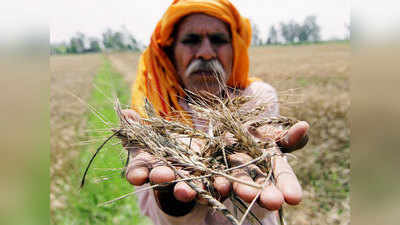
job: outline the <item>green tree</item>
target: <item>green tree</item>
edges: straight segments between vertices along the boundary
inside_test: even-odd
[[[267,44],[277,44],[278,42],[278,36],[277,36],[278,34],[277,29],[276,31],[275,26],[271,26],[269,32],[268,37]]]
[[[284,39],[285,39],[286,43],[294,43],[298,37],[299,29],[300,25],[295,22],[296,21],[291,20],[291,21],[287,23],[281,22],[280,25],[281,34]]]
[[[70,40],[70,41],[69,45],[67,49],[67,53],[73,54],[82,53],[85,51],[85,38],[86,38],[84,34],[80,32],[77,32]]]
[[[99,40],[95,38],[91,38],[89,39],[90,45],[89,51],[92,52],[100,52],[101,50],[99,42]]]
[[[302,35],[299,36],[299,39],[302,41],[315,42],[320,41],[320,27],[317,23],[317,18],[315,15],[311,15],[306,17],[302,26],[301,33]]]
[[[281,34],[284,39],[285,39],[286,43],[305,42],[315,42],[320,41],[320,27],[317,23],[317,18],[315,15],[311,15],[306,17],[302,24],[299,24],[292,20],[291,21],[287,23],[281,22],[280,25]]]
[[[139,50],[139,44],[132,34],[124,27],[121,28],[123,29],[116,31],[114,31],[110,29],[106,29],[108,30],[102,34],[104,47],[109,50],[119,50],[117,51],[126,50],[135,51]]]
[[[102,38],[103,44],[106,49],[112,49],[113,47],[113,32],[112,30],[108,28],[105,32],[102,33]]]
[[[72,54],[74,54],[78,53],[78,45],[75,37],[74,37],[70,39],[70,41],[69,45],[67,49],[67,53]]]
[[[124,37],[122,33],[118,31],[113,34],[113,45],[114,49],[121,50],[125,50]]]

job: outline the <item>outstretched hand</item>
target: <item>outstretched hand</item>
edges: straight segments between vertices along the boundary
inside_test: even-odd
[[[268,183],[262,191],[258,200],[259,205],[264,208],[271,210],[276,210],[280,208],[284,202],[292,205],[296,205],[301,201],[302,195],[302,190],[295,174],[285,158],[280,156],[273,156],[273,173],[276,180],[276,184]],[[161,164],[149,153],[144,149],[140,149],[123,143],[125,148],[129,151],[130,159],[126,174],[126,179],[133,185],[142,185],[150,181],[153,185],[172,181],[177,179],[177,176],[171,168]],[[162,210],[168,214],[177,216],[184,215],[190,211],[194,205],[193,201],[196,197],[197,193],[184,182],[179,182],[162,190],[155,190],[155,194],[158,205]],[[282,138],[278,139],[278,144],[281,148],[283,152],[290,152],[302,148],[307,142],[308,138],[307,133],[309,126],[306,122],[302,121],[292,126],[286,133],[282,133]],[[213,185],[222,198],[226,198],[232,190],[233,192],[244,201],[250,203],[257,195],[259,190],[250,186],[236,182],[232,183],[224,177],[215,177]],[[265,178],[257,166],[252,164],[244,168],[233,171],[232,176],[251,183],[264,184]],[[238,153],[228,156],[232,166],[237,166],[245,163],[251,160],[251,157],[243,153]],[[139,115],[131,109],[123,110],[123,115],[128,119],[136,121],[140,120]],[[262,138],[268,136],[266,127],[262,127],[249,133],[258,138]]]

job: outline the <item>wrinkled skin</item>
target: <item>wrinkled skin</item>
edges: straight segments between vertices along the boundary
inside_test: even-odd
[[[173,46],[174,62],[178,75],[183,86],[191,91],[204,90],[217,95],[219,90],[215,85],[215,79],[205,72],[193,74],[184,74],[187,68],[193,60],[200,59],[206,60],[217,59],[221,64],[226,73],[223,79],[227,81],[231,74],[233,55],[229,29],[224,23],[213,17],[202,14],[194,14],[183,18],[177,29],[176,40]],[[274,163],[273,173],[276,179],[276,185],[269,183],[262,191],[258,203],[261,207],[271,210],[278,210],[284,202],[293,205],[299,204],[302,198],[302,189],[292,169],[286,160],[281,157],[273,157]],[[125,146],[132,156],[127,169],[126,178],[132,185],[142,185],[149,181],[154,184],[172,181],[179,177],[169,167],[161,165],[144,149],[136,149],[131,146]],[[180,182],[163,191],[154,190],[157,202],[161,209],[168,214],[178,216],[188,213],[193,205],[193,201],[196,197],[196,192],[184,182]],[[246,202],[251,202],[256,196],[259,190],[246,185],[234,182],[232,183],[223,177],[216,177],[213,184],[218,193],[225,199],[231,191]],[[302,121],[291,127],[284,137],[277,142],[279,146],[289,152],[302,148],[307,142],[307,131],[310,127],[306,122]],[[249,182],[264,183],[264,177],[256,177],[254,181],[246,171],[252,170],[256,171],[260,170],[254,165],[250,165],[247,169],[241,169],[233,172],[233,176]],[[251,157],[243,153],[238,153],[230,156],[229,160],[232,166],[239,165],[251,160]],[[248,131],[258,139],[267,136],[265,126],[254,130]],[[140,120],[138,114],[132,110],[128,109],[123,111],[124,116],[133,120]],[[176,209],[186,208],[186,211],[181,211],[176,214]]]
[[[194,72],[189,74],[185,73],[191,63],[198,59],[209,61],[215,58],[221,64],[225,72],[225,74],[220,78],[222,82],[226,83],[230,76],[232,71],[233,53],[231,42],[231,36],[227,25],[221,21],[213,17],[202,14],[194,14],[184,18],[178,26],[175,37],[176,40],[173,46],[173,59],[176,69],[178,77],[185,88],[192,92],[197,93],[201,90],[217,95],[220,89],[220,86],[214,74],[207,71]]]

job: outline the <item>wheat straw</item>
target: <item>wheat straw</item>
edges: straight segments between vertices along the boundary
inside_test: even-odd
[[[109,204],[138,192],[151,189],[180,181],[186,182],[191,188],[197,192],[199,198],[205,199],[210,207],[221,212],[229,221],[236,225],[242,224],[247,217],[253,224],[261,221],[252,214],[251,210],[266,183],[273,182],[271,162],[271,157],[284,156],[276,150],[277,146],[275,141],[281,137],[277,137],[273,140],[264,142],[255,138],[249,133],[248,128],[255,129],[266,125],[279,127],[285,131],[297,121],[293,119],[280,116],[278,117],[258,118],[268,109],[267,105],[260,105],[248,111],[241,110],[242,106],[253,99],[249,97],[229,97],[223,100],[215,96],[210,95],[205,97],[197,96],[192,93],[190,107],[194,110],[191,116],[210,122],[203,128],[208,128],[207,132],[196,129],[186,124],[170,118],[166,119],[158,116],[153,107],[146,99],[145,104],[145,109],[147,116],[139,121],[133,121],[124,117],[119,101],[115,100],[115,109],[120,121],[120,128],[114,130],[116,136],[129,145],[144,149],[173,170],[181,178],[170,182],[151,186],[122,196],[116,199],[103,203],[103,205]],[[204,190],[195,180],[203,182],[204,186],[211,185],[215,176],[222,176],[229,180],[259,189],[257,196],[247,208],[246,212],[237,205],[244,204],[235,196],[231,197],[235,210],[239,209],[244,214],[240,220],[231,213],[208,189]],[[265,181],[263,185],[247,182],[229,174],[236,170],[245,167],[253,163],[261,168],[262,173],[266,175]],[[249,154],[253,159],[246,163],[229,168],[228,156],[239,152]],[[192,148],[192,139],[199,139],[205,144],[199,151]],[[233,145],[226,145],[224,137],[229,133],[235,141]],[[190,139],[189,146],[178,140],[182,138]],[[183,173],[175,167],[179,165],[180,169],[189,171],[188,175]]]

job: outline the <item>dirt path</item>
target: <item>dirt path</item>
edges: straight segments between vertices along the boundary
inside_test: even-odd
[[[124,78],[129,85],[131,85],[134,80],[135,80],[140,53],[133,53],[126,52],[122,53],[116,53],[108,54],[107,57],[111,62],[114,69],[116,69],[120,74],[124,76]]]
[[[63,190],[70,189],[68,179],[71,174],[71,170],[73,167],[73,159],[80,153],[76,149],[76,145],[79,141],[77,138],[83,133],[86,122],[84,118],[84,115],[88,108],[75,97],[73,95],[78,96],[82,101],[86,102],[91,92],[92,80],[103,62],[102,56],[98,54],[92,54],[88,55],[60,56],[50,56],[50,63],[51,76],[50,91],[50,126],[51,164],[50,168],[51,184],[50,190],[51,211],[62,208],[65,200],[61,194]]]

